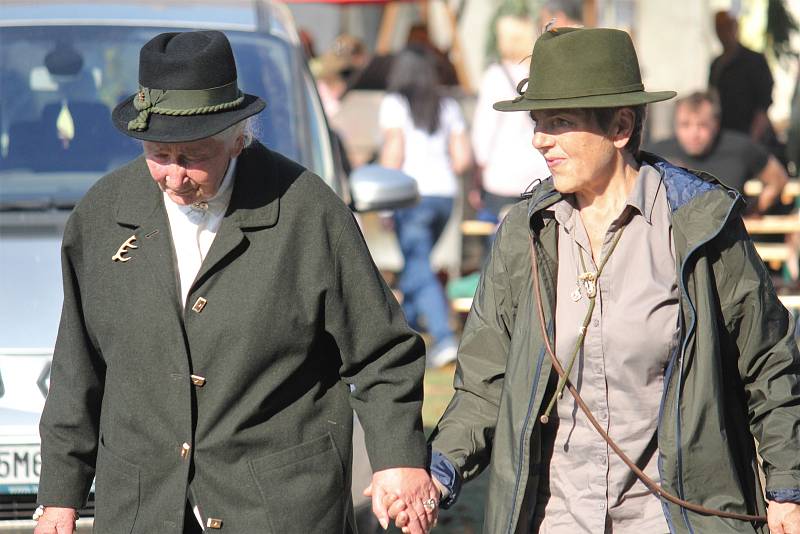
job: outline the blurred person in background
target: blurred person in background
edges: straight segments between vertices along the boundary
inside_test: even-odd
[[[449,323],[449,306],[442,287],[430,264],[431,254],[450,217],[459,188],[457,175],[462,173],[471,165],[471,152],[465,124],[459,105],[454,99],[442,96],[434,58],[423,48],[409,47],[395,58],[388,81],[388,92],[382,101],[379,112],[379,123],[383,137],[379,162],[384,166],[401,170],[417,181],[421,198],[418,205],[395,211],[394,223],[404,262],[398,285],[403,294],[403,308],[410,325],[418,326],[423,316],[434,345],[428,353],[428,366],[439,367],[452,361],[456,358],[457,342]]]
[[[332,52],[329,51],[313,59],[309,63],[310,69],[316,81],[321,103],[327,116],[332,117],[336,115],[340,109],[341,99],[347,90],[347,84],[344,77],[347,66],[346,62],[341,58]]]
[[[583,0],[546,0],[540,9],[539,16],[539,32],[543,31],[546,26],[553,21],[553,26],[562,27],[579,27],[583,25]]]
[[[787,158],[792,166],[792,172],[794,176],[800,176],[800,73],[798,73],[797,81],[795,87],[791,110],[790,121],[787,138]]]
[[[354,60],[350,53],[354,50],[361,51],[364,44],[344,34],[339,36],[330,50],[309,60],[309,67],[315,79],[319,96],[326,116],[330,119],[337,115],[341,107],[342,98],[348,89],[348,83],[346,77],[351,79],[358,74],[367,58],[360,56],[358,51]],[[345,138],[345,132],[331,125],[330,132],[332,147],[341,163],[343,172],[348,176],[352,170],[352,165],[347,150],[347,142]]]
[[[747,48],[740,43],[738,32],[739,28],[737,19],[728,11],[720,11],[715,14],[714,21],[716,33],[723,48],[723,53],[712,61],[709,73],[709,87],[717,91],[719,97],[721,112],[720,128],[738,131],[751,137],[753,141],[769,146],[774,144],[775,134],[767,113],[772,101],[773,78],[764,55]]]
[[[310,31],[304,28],[300,28],[298,34],[301,45],[307,61],[311,60],[317,56],[315,42],[313,36]]]
[[[786,171],[778,159],[746,135],[734,130],[727,130],[721,127],[719,103],[713,92],[696,92],[677,100],[674,110],[674,129],[675,137],[656,143],[651,147],[652,151],[664,157],[676,165],[706,172],[720,178],[726,185],[737,190],[744,195],[744,185],[748,180],[757,179],[763,183],[763,188],[756,202],[749,204],[747,212],[752,215],[763,214],[777,202],[788,179]]]
[[[371,56],[366,46],[362,40],[350,34],[340,34],[334,41],[329,52],[335,56],[341,63],[340,74],[345,81],[348,88],[351,88],[357,81],[362,71],[370,61]]]
[[[459,81],[455,67],[449,58],[447,51],[440,49],[433,41],[430,35],[428,24],[423,22],[417,22],[410,27],[407,37],[406,44],[407,47],[419,47],[424,49],[435,58],[436,64],[436,68],[440,85],[449,86],[459,86]]]
[[[472,124],[472,143],[476,165],[472,187],[468,194],[469,203],[477,210],[484,209],[486,213],[478,218],[490,218],[494,222],[499,221],[502,209],[520,200],[522,194],[534,180],[548,178],[550,172],[544,159],[537,151],[528,150],[534,126],[530,119],[520,114],[509,114],[498,112],[491,107],[494,102],[514,97],[517,93],[517,87],[521,80],[527,76],[535,34],[533,21],[527,16],[508,14],[498,17],[496,26],[498,62],[491,64],[485,71],[480,86]]]

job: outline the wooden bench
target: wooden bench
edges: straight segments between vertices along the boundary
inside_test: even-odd
[[[758,218],[744,218],[745,227],[750,234],[787,234],[800,232],[800,214],[784,215],[766,216]]]
[[[784,262],[791,258],[791,251],[788,245],[781,243],[755,243],[756,250],[761,258],[765,263],[778,262]]]
[[[471,297],[460,297],[462,298],[451,299],[451,307],[456,313],[467,314],[471,309],[473,298]]]
[[[800,295],[796,294],[791,295],[779,295],[779,299],[785,307],[792,311],[800,311]]]
[[[794,179],[790,179],[784,187],[781,193],[781,201],[786,204],[787,204],[800,195],[800,180]],[[759,180],[750,180],[745,183],[744,188],[743,188],[745,195],[752,197],[756,197],[763,191],[763,183]]]
[[[460,226],[461,233],[466,236],[488,236],[494,234],[497,228],[497,224],[492,222],[476,220],[463,220]]]

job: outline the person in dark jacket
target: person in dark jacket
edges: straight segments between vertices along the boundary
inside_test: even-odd
[[[351,212],[318,176],[256,142],[246,143],[246,119],[265,108],[262,99],[238,90],[235,64],[228,39],[220,32],[161,33],[141,48],[138,92],[115,108],[112,121],[123,133],[143,141],[144,155],[99,180],[80,202],[69,219],[63,241],[64,306],[52,364],[51,387],[41,420],[42,460],[35,534],[72,534],[76,510],[84,504],[94,478],[96,494],[94,532],[101,534],[221,531],[236,533],[354,532],[351,490],[353,408],[363,425],[373,473],[374,510],[385,525],[388,520],[379,498],[386,492],[397,492],[411,503],[412,529],[421,534],[435,519],[438,494],[426,470],[427,454],[420,416],[424,351],[420,338],[408,326],[399,307],[374,265]]]
[[[757,198],[749,199],[747,212],[751,214],[765,214],[779,199],[783,188],[789,179],[780,161],[762,146],[740,132],[722,129],[720,125],[720,110],[718,100],[713,92],[695,92],[677,100],[674,110],[674,137],[657,142],[649,149],[675,164],[686,168],[703,170],[717,177],[730,187],[745,195],[745,185],[748,180],[759,180],[764,186]]]
[[[674,91],[645,92],[631,36],[619,30],[557,28],[545,32],[535,43],[528,87],[518,98],[494,104],[499,111],[527,111],[536,122],[533,145],[546,158],[552,174],[511,210],[499,229],[467,320],[458,354],[454,396],[431,437],[433,474],[443,491],[443,508],[458,499],[461,485],[489,469],[483,532],[492,534],[637,532],[706,533],[800,532],[800,361],[792,317],[780,303],[741,220],[742,197],[707,174],[687,171],[639,150],[646,103],[673,98]],[[404,501],[388,496],[390,516],[405,525]],[[758,467],[763,469],[767,486],[762,489]]]

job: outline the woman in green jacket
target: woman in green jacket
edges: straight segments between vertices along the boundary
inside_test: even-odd
[[[560,28],[547,31],[536,41],[528,89],[513,101],[496,103],[498,111],[529,111],[536,124],[533,146],[546,158],[553,178],[535,186],[525,200],[516,205],[501,225],[466,324],[458,356],[454,396],[432,437],[432,472],[441,487],[445,508],[455,502],[461,484],[490,469],[483,533],[493,534],[639,532],[724,533],[767,532],[766,515],[772,532],[800,532],[800,356],[793,336],[794,322],[779,301],[740,218],[743,200],[709,175],[679,168],[639,150],[645,104],[673,97],[674,92],[644,92],[631,37],[618,30]],[[403,525],[402,501],[397,500],[389,512]],[[760,485],[757,450],[766,479],[766,489]]]

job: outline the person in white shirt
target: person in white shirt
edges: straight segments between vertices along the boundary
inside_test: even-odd
[[[492,103],[498,100],[517,97],[517,85],[527,76],[534,37],[534,25],[529,17],[511,15],[499,16],[496,26],[497,34],[497,47],[500,61],[491,64],[484,73],[479,90],[472,126],[472,141],[477,169],[476,178],[467,196],[473,208],[486,210],[486,215],[499,220],[502,209],[516,202],[533,181],[547,178],[551,174],[544,159],[537,151],[529,150],[535,124],[527,117],[517,114],[506,114],[492,109]]]
[[[394,221],[398,239],[405,261],[398,285],[404,296],[403,307],[410,325],[418,325],[419,316],[425,316],[427,329],[435,342],[428,354],[428,366],[439,367],[452,361],[456,358],[457,344],[449,323],[449,307],[442,287],[430,266],[430,254],[450,218],[454,199],[458,191],[457,176],[471,165],[471,152],[465,124],[458,103],[440,93],[434,60],[425,50],[411,46],[395,59],[388,81],[389,91],[381,103],[378,120],[384,137],[379,162],[386,167],[400,169],[417,181],[421,199],[416,206],[396,211]]]

